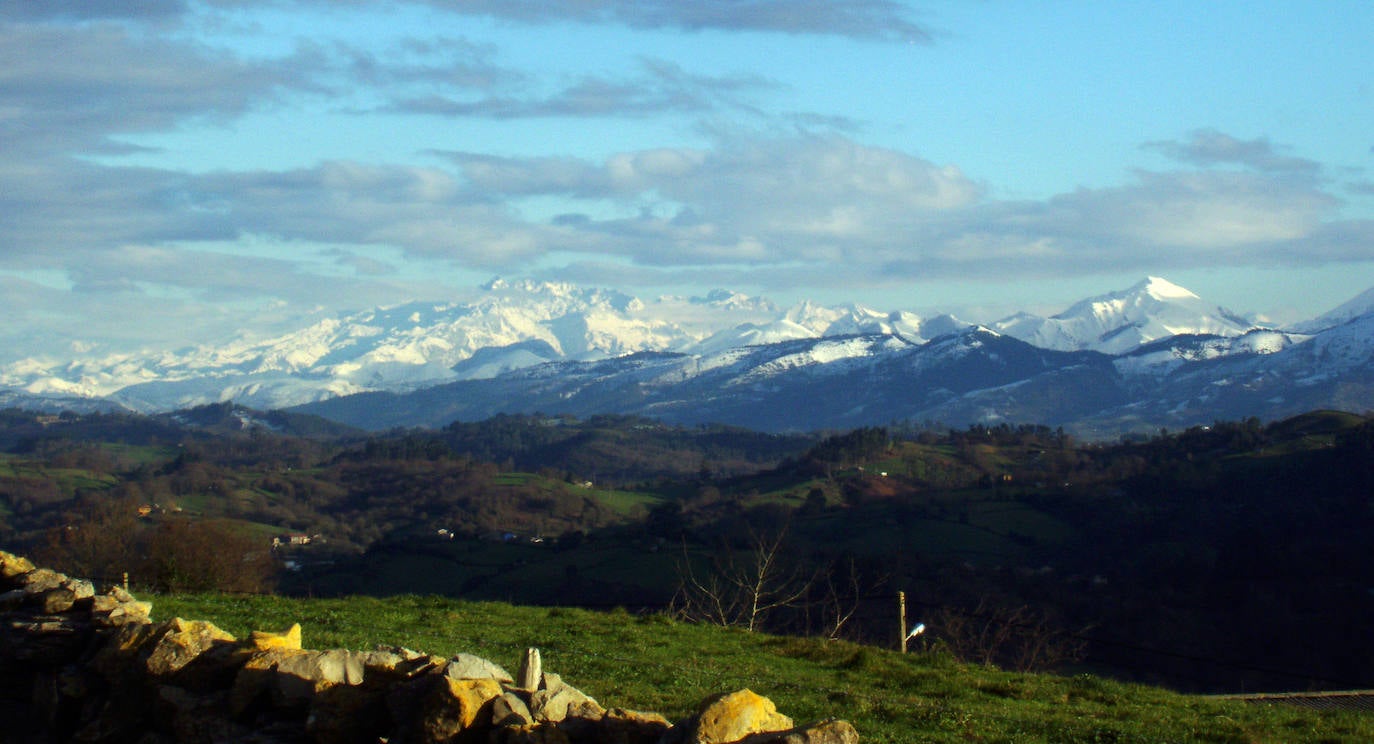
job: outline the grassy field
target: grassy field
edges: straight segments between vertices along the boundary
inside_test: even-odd
[[[255,629],[278,630],[300,621],[306,647],[363,649],[398,645],[435,654],[476,653],[514,670],[525,647],[540,647],[546,670],[556,672],[606,706],[658,711],[676,720],[709,694],[747,687],[774,700],[782,712],[800,721],[836,716],[853,722],[865,742],[1374,742],[1374,713],[1318,712],[1279,704],[1258,705],[1180,694],[1093,677],[1017,674],[962,664],[939,652],[903,654],[848,643],[779,637],[677,622],[664,616],[477,603],[425,596],[301,600],[262,596],[150,596],[157,620],[174,616],[210,620],[240,637]]]

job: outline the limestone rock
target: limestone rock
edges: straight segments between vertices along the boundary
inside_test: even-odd
[[[45,568],[38,568],[14,577],[14,581],[18,583],[20,587],[31,594],[37,594],[60,586],[68,577],[53,570]]]
[[[246,642],[251,649],[260,651],[274,649],[302,650],[302,633],[300,623],[295,623],[288,629],[279,633],[267,631],[252,631]]]
[[[386,704],[386,686],[369,680],[360,685],[337,685],[320,691],[311,702],[305,722],[305,731],[316,744],[374,744],[387,735],[392,725]]]
[[[446,676],[455,679],[492,679],[502,682],[510,683],[515,680],[504,668],[484,658],[465,653],[460,653],[450,659],[447,664],[445,670]]]
[[[528,726],[535,722],[527,704],[523,698],[515,692],[508,690],[493,701],[492,716],[493,726],[500,727]]]
[[[148,650],[144,665],[149,675],[156,677],[169,677],[186,668],[202,654],[217,646],[232,646],[235,641],[234,636],[207,621],[191,621],[174,618],[154,627],[162,629],[161,633],[155,633],[156,639]]]
[[[103,594],[93,596],[91,604],[92,622],[99,627],[117,627],[131,623],[148,623],[152,607],[150,603],[136,600],[130,593],[116,586]]]
[[[564,683],[559,675],[544,673],[540,682],[540,688],[530,695],[530,710],[536,722],[560,722],[569,716],[571,709],[584,718],[599,718],[604,711],[596,701],[570,685]]]
[[[741,744],[858,744],[859,738],[857,731],[846,721],[830,719],[807,726],[796,728],[788,731],[758,734],[747,737]]]
[[[8,581],[22,574],[35,570],[36,566],[27,558],[4,551],[0,551],[0,578]]]
[[[416,724],[415,740],[422,742],[483,742],[490,730],[489,724],[494,702],[503,693],[497,681],[489,679],[456,680],[442,675],[423,698]]]
[[[670,728],[671,724],[665,717],[659,714],[613,708],[605,713],[598,722],[596,741],[602,744],[656,744]]]
[[[784,731],[794,728],[794,723],[790,718],[778,713],[772,701],[747,689],[713,696],[703,701],[696,716],[681,727],[681,741],[687,744],[734,744],[753,734]]]

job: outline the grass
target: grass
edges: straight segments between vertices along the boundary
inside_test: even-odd
[[[835,715],[854,723],[864,742],[1374,742],[1374,713],[1320,712],[1277,704],[1257,705],[1175,693],[1083,675],[1072,677],[1011,673],[960,663],[940,652],[902,654],[848,643],[781,637],[677,622],[664,616],[470,602],[427,596],[306,600],[263,596],[151,595],[156,618],[181,617],[209,620],[240,637],[255,629],[278,630],[300,621],[306,647],[364,649],[396,644],[436,654],[475,653],[514,670],[526,647],[539,647],[546,667],[608,706],[658,711],[676,720],[709,694],[747,687],[772,699],[782,712],[801,722]]]

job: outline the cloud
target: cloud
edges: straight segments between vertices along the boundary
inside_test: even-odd
[[[67,0],[20,0],[15,2],[0,4],[0,20],[34,21],[47,20],[59,20],[72,21],[118,19],[141,20],[156,20],[180,16],[189,8],[185,0],[82,0],[78,3]]]
[[[134,34],[122,25],[102,23],[92,25],[0,24],[0,124],[0,141],[9,159],[77,153],[127,153],[128,145],[111,138],[124,134],[164,131],[189,119],[233,118],[274,99],[280,89],[319,90],[303,72],[283,63],[252,63],[194,46]]]
[[[1311,160],[1280,155],[1277,148],[1266,138],[1242,140],[1212,129],[1202,129],[1192,132],[1188,141],[1159,141],[1146,143],[1143,148],[1157,151],[1173,160],[1200,166],[1207,166],[1228,164],[1240,165],[1260,171],[1274,173],[1293,173],[1315,175],[1321,170],[1319,164]]]
[[[601,24],[617,24],[638,29],[671,29],[689,31],[768,32],[798,35],[821,35],[873,40],[927,43],[932,39],[931,31],[912,19],[909,9],[902,3],[891,0],[694,0],[688,3],[677,0],[475,0],[459,3],[430,0],[429,4],[453,13],[485,16],[524,23],[549,23],[566,21]]]
[[[699,113],[722,109],[751,110],[742,94],[777,88],[775,83],[751,74],[708,76],[692,74],[675,64],[661,60],[645,59],[640,61],[642,75],[617,79],[600,76],[585,77],[568,86],[550,93],[531,92],[525,95],[496,94],[472,98],[434,93],[396,100],[383,109],[398,113],[503,119],[557,117],[632,117],[668,113]]]

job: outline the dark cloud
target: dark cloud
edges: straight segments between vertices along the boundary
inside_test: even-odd
[[[190,119],[232,118],[272,100],[281,89],[319,90],[301,70],[284,63],[249,63],[231,56],[180,43],[136,35],[122,25],[106,24],[72,27],[38,24],[0,24],[0,109],[5,110],[0,142],[9,158],[77,153],[128,153],[129,146],[114,139],[117,135],[163,131]]]
[[[1243,140],[1212,129],[1195,130],[1187,141],[1161,141],[1146,143],[1143,148],[1157,151],[1174,160],[1200,166],[1225,165],[1240,165],[1260,171],[1279,173],[1292,173],[1314,175],[1320,172],[1320,165],[1311,160],[1281,155],[1276,147],[1266,138]]]

